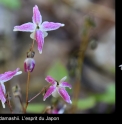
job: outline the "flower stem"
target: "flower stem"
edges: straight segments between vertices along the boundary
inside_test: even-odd
[[[12,106],[11,105],[9,100],[6,101],[6,102],[12,114],[13,114]]]
[[[82,70],[84,59],[85,54],[89,41],[90,35],[89,37],[90,30],[92,27],[92,25],[90,21],[92,20],[87,20],[89,19],[85,20],[84,29],[82,36],[82,40],[81,38],[82,41],[80,45],[80,48],[78,54],[78,64],[76,70],[76,74],[77,78],[76,76],[76,82],[74,88],[74,101],[73,99],[74,103],[73,110],[72,111],[73,113],[76,112],[77,108],[77,103],[81,88],[81,80]]]
[[[53,84],[48,84],[50,85],[45,86],[41,91],[29,100],[28,103],[29,103],[42,93],[50,86]]]
[[[30,50],[33,51],[34,43],[34,39],[31,47]]]
[[[28,72],[28,75],[26,88],[26,102],[25,111],[25,113],[28,105],[28,92],[29,88],[30,76],[30,72]]]

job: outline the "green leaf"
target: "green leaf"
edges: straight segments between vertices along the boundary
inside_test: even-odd
[[[114,104],[115,102],[115,84],[110,84],[112,85],[108,85],[105,93],[101,94],[97,94],[96,96],[96,100],[100,102],[102,102],[110,104]]]
[[[0,4],[1,4],[11,9],[16,9],[20,8],[21,5],[20,0],[0,0]]]
[[[89,109],[95,106],[96,105],[96,101],[94,97],[87,97],[89,98],[80,99],[77,104],[77,105],[80,110],[84,110]]]
[[[68,72],[65,66],[59,61],[58,61],[54,63],[50,68],[47,73],[47,75],[50,75],[51,76],[58,81],[60,81],[62,77],[63,79],[64,75],[65,77],[66,75],[68,80]]]
[[[47,105],[36,103],[31,104],[33,103],[29,104],[27,108],[27,112],[32,113],[41,113],[44,109],[46,106]]]

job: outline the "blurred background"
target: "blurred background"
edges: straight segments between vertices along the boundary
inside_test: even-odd
[[[26,84],[27,78],[27,74],[24,70],[23,65],[26,58],[26,54],[30,47],[32,43],[32,39],[30,39],[30,32],[13,32],[14,26],[22,24],[28,22],[32,22],[32,14],[33,16],[32,8],[36,5],[38,6],[42,16],[43,21],[57,22],[64,23],[65,26],[56,30],[48,32],[48,36],[46,37],[43,49],[43,53],[40,55],[37,49],[37,43],[35,43],[34,48],[35,54],[34,58],[36,62],[35,70],[31,73],[29,91],[29,100],[40,91],[44,86],[48,84],[45,80],[45,76],[49,75],[53,77],[58,81],[65,76],[67,76],[67,80],[73,87],[71,90],[67,89],[67,90],[71,97],[73,104],[71,105],[68,104],[64,103],[63,99],[56,99],[51,96],[43,103],[43,95],[40,95],[31,102],[28,107],[27,112],[30,113],[42,113],[46,107],[55,104],[59,110],[64,104],[66,104],[66,107],[64,113],[110,113],[114,112],[115,108],[115,0],[0,0],[0,74],[10,70],[14,70],[18,67],[24,72],[20,75],[15,77],[11,80],[5,83],[6,89],[9,93],[11,97],[11,103],[14,113],[21,113],[21,106],[18,98],[15,98],[12,92],[12,87],[17,85],[21,88],[22,98],[23,102],[25,102]],[[10,112],[7,106],[3,110],[2,105],[0,102],[0,113],[10,113]],[[91,25],[93,26],[92,29],[85,30],[85,25],[88,18]],[[81,50],[80,52],[83,56],[78,56],[79,51],[85,43],[87,49],[84,51]],[[80,78],[76,70],[81,69]],[[82,61],[80,67],[78,61],[81,57]],[[86,44],[84,38],[86,35],[88,43]]]

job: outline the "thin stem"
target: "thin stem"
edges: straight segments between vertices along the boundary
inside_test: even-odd
[[[6,101],[6,102],[12,114],[13,114],[12,106],[11,105],[9,100]]]
[[[29,88],[30,76],[30,72],[28,72],[28,75],[26,88],[26,102],[25,111],[25,113],[28,105],[28,92]]]
[[[48,87],[52,85],[53,84],[50,84],[45,87],[37,94],[28,101],[28,103],[29,103],[42,93],[44,93],[42,92],[48,88]]]
[[[22,100],[20,96],[18,96],[22,109],[25,114],[25,111],[24,106]]]
[[[31,51],[33,51],[34,43],[34,39],[31,47]]]
[[[73,113],[76,111],[77,107],[77,104],[76,106],[78,99],[78,97],[80,93],[81,87],[81,80],[82,70],[84,59],[85,54],[89,41],[89,32],[91,28],[91,24],[90,26],[86,20],[85,25],[85,31],[83,33],[82,37],[82,41],[80,45],[80,48],[78,54],[78,65],[76,70],[76,74],[77,78],[76,76],[76,81],[74,89],[74,98],[73,102],[74,100]]]

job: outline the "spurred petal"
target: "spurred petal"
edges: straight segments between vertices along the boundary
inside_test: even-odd
[[[32,20],[33,18],[33,23],[37,24],[38,25],[42,23],[42,17],[39,10],[37,5],[36,4],[33,8],[33,15]]]
[[[48,90],[47,91],[44,96],[43,101],[45,101],[47,97],[48,98],[56,89],[56,86],[50,86]]]
[[[4,74],[0,74],[0,82],[3,83],[11,79],[16,75],[18,75],[22,73],[22,71],[19,71],[19,68],[15,69],[17,70],[5,72]]]
[[[35,40],[36,40],[35,36],[35,32],[33,32],[30,34],[30,38],[34,39]],[[48,36],[48,33],[47,32],[43,32],[44,34],[44,38]]]
[[[44,35],[42,31],[40,30],[36,30],[35,37],[38,44],[38,48],[40,55],[42,52],[42,50],[44,42]]]
[[[42,30],[45,31],[49,31],[58,29],[59,27],[63,27],[64,25],[65,24],[51,22],[46,21],[42,23]]]
[[[60,83],[60,84],[66,80],[67,76],[66,76],[62,78],[59,83]]]
[[[44,31],[43,34],[44,32],[44,38],[48,36],[48,33]]]
[[[5,95],[5,87],[3,83],[0,83],[0,99],[2,103],[3,108],[5,108],[5,104],[6,100]]]
[[[33,32],[36,28],[34,24],[30,22],[28,23],[26,23],[19,26],[15,26],[13,30],[14,31],[20,31],[29,32]]]
[[[52,96],[56,98],[60,96],[57,90],[58,88],[56,86],[56,90],[52,93]]]
[[[71,84],[70,84],[66,82],[63,82],[59,85],[62,87],[67,87],[71,89],[72,88]]]
[[[66,102],[71,104],[72,102],[70,99],[70,97],[67,92],[64,88],[59,87],[58,90],[58,92],[60,95]]]
[[[56,83],[55,78],[54,80],[51,76],[47,76],[45,79],[46,81],[54,85]]]

